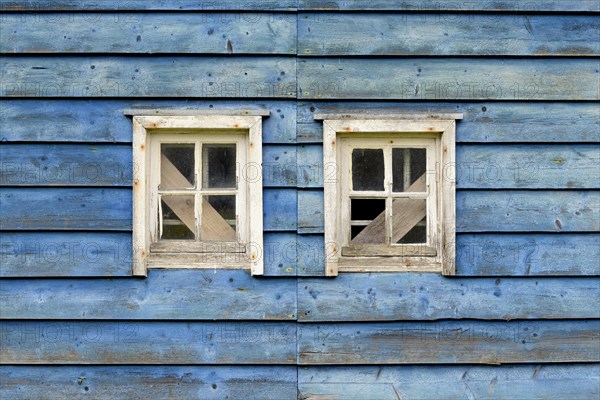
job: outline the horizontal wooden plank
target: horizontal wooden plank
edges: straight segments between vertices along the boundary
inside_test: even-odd
[[[138,10],[149,11],[178,11],[182,10],[199,11],[295,11],[297,4],[297,0],[256,0],[249,2],[233,0],[179,0],[175,2],[167,2],[159,0],[129,0],[125,2],[117,0],[104,0],[100,2],[84,0],[54,0],[50,1],[44,0],[0,0],[0,11],[106,11],[134,11]]]
[[[265,188],[263,191],[263,201],[264,231],[295,231],[297,228],[297,190],[289,188]]]
[[[0,57],[0,68],[3,72],[0,97],[190,97],[213,98],[294,98],[296,94],[296,63],[293,57],[233,57],[171,56],[135,57],[115,57],[97,56],[58,58],[50,56],[32,57]]]
[[[457,191],[457,205],[456,224],[457,232],[512,232],[516,231],[525,232],[559,232],[600,231],[600,193],[596,191],[520,191],[507,190],[503,191]]]
[[[262,165],[263,187],[296,187],[296,146],[290,145],[265,145],[263,148],[263,161]]]
[[[323,191],[302,190],[298,190],[298,199],[297,203],[298,215],[298,233],[302,234],[321,233],[323,230],[324,221],[323,214],[323,209],[324,205],[323,200]]]
[[[374,99],[409,100],[598,100],[600,91],[600,60],[579,58],[567,59],[470,59],[462,58],[370,59],[304,58],[298,64],[298,97],[302,99]]]
[[[255,321],[251,322],[147,322],[133,321],[115,322],[109,321],[81,322],[72,321],[40,322],[13,322],[4,321],[0,323],[3,334],[3,345],[0,349],[2,364],[201,364],[294,364],[296,359],[296,325],[291,323]]]
[[[367,399],[390,400],[418,400],[439,398],[441,393],[446,400],[481,399],[513,400],[518,399],[540,400],[553,399],[592,399],[600,397],[600,386],[598,382],[600,368],[599,364],[544,364],[538,365],[483,366],[362,366],[306,367],[298,369],[299,398],[310,400],[326,399],[331,400],[362,400]]]
[[[64,280],[54,279],[45,280],[13,279],[3,281],[0,289],[1,319],[61,319],[168,320],[294,320],[296,316],[296,281],[287,279],[281,280],[257,279],[252,277],[245,270],[149,270],[146,279],[68,279]]]
[[[528,188],[541,189],[597,189],[600,184],[600,147],[596,145],[578,145],[574,144],[554,145],[521,145],[467,145],[457,146],[456,161],[456,168],[457,188],[472,189]]]
[[[537,191],[515,190],[492,191],[482,190],[459,190],[456,195],[457,205],[456,224],[457,232],[595,232],[599,231],[600,195],[597,191],[553,191],[549,190]],[[300,233],[305,230],[311,233],[323,233],[323,192],[315,190],[310,192],[311,200],[300,203],[302,208],[302,216],[299,220],[298,229]]]
[[[473,103],[437,103],[363,102],[320,102],[302,102],[298,104],[298,142],[309,142],[321,143],[323,127],[321,121],[314,121],[314,115],[318,113],[367,113],[371,114],[426,113],[461,112],[465,117],[457,123],[456,138],[458,142],[600,142],[600,118],[598,118],[598,108],[595,104],[583,103],[499,102]]]
[[[131,189],[125,188],[17,188],[5,188],[0,193],[0,230],[103,230],[130,231],[132,227],[132,197]]]
[[[0,186],[132,186],[132,150],[130,145],[80,144],[0,144],[0,153],[2,161],[0,169]]]
[[[296,136],[296,108],[295,101],[266,101],[190,100],[186,101],[172,100],[153,100],[149,101],[137,100],[108,100],[104,99],[88,100],[38,100],[34,99],[22,100],[5,100],[0,100],[0,136],[4,141],[27,142],[33,141],[58,142],[121,142],[132,143],[132,120],[124,115],[124,110],[134,108],[138,109],[185,110],[189,112],[195,110],[231,110],[251,109],[262,112],[269,109],[271,117],[263,119],[263,143],[294,143]]]
[[[66,13],[28,14],[7,14],[1,17],[0,34],[4,39],[0,45],[0,53],[10,54],[35,53],[67,53],[156,54],[296,54],[296,16],[292,14],[250,13]]]
[[[6,399],[21,400],[38,399],[42,400],[71,399],[113,399],[145,400],[149,398],[172,400],[198,398],[199,393],[205,400],[229,399],[278,400],[295,398],[297,390],[297,368],[292,366],[103,366],[1,366],[0,371],[0,396]]]
[[[528,234],[524,235],[502,234],[458,234],[457,239],[456,250],[457,262],[457,276],[543,276],[552,275],[561,276],[570,275],[575,276],[600,275],[600,234]]]
[[[497,12],[600,12],[600,4],[595,0],[556,0],[534,1],[511,0],[493,1],[482,0],[466,1],[444,0],[407,1],[387,0],[377,0],[366,2],[362,0],[299,0],[298,9],[303,10],[318,10],[347,11],[351,10],[364,11],[372,10],[377,11],[447,11],[470,12],[476,11]]]
[[[513,278],[472,278],[448,279],[437,274],[375,273],[343,273],[334,280],[306,279],[298,281],[298,313],[300,321],[375,321],[398,320],[477,319],[487,320],[590,318],[599,318],[600,311],[592,299],[598,298],[599,278],[537,278],[533,279]]]
[[[600,54],[600,42],[588,39],[600,35],[600,19],[596,16],[542,15],[452,14],[378,14],[310,14],[299,14],[298,25],[298,53],[304,56],[390,55],[401,56],[542,56],[588,56]]]
[[[131,276],[132,239],[130,233],[124,232],[103,233],[95,232],[3,232],[0,238],[0,277],[80,277]]]
[[[508,144],[460,145],[456,147],[456,171],[457,189],[578,189],[582,188],[593,189],[598,188],[600,180],[600,149],[597,145],[587,144],[523,145]],[[326,172],[323,167],[322,144],[304,144],[298,147],[298,187],[322,188],[324,175],[332,176],[335,172],[330,165]]]
[[[599,362],[600,356],[597,351],[600,338],[600,320],[502,322],[466,321],[423,322],[379,323],[316,324],[300,325],[298,342],[299,363],[308,365],[347,364],[462,364],[466,363],[481,364],[579,362]]]

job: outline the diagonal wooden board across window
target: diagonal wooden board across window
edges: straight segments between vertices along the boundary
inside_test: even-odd
[[[426,205],[423,199],[401,198],[396,198],[392,203],[392,225],[395,229],[393,230],[391,243],[396,243],[403,237],[418,223],[426,216]],[[381,237],[385,235],[385,209],[352,240],[352,244],[367,244],[372,242],[372,237]],[[409,192],[425,192],[426,187],[425,182],[425,173],[404,191]]]
[[[202,212],[201,237],[209,237],[213,240],[224,241],[236,241],[236,232],[209,202],[203,198],[202,201]],[[163,196],[162,200],[166,203],[177,216],[192,232],[196,232],[195,217],[195,209],[188,206],[185,199],[180,196]],[[169,187],[188,187],[193,186],[169,159],[163,154],[161,157],[162,181]]]

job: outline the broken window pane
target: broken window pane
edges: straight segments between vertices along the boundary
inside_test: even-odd
[[[427,243],[427,232],[426,199],[399,198],[392,201],[392,243],[406,244]]]
[[[201,224],[202,230],[202,240],[221,241],[233,241],[237,240],[236,229],[236,195],[212,195],[210,196],[204,196],[202,204],[202,220]]]
[[[162,211],[161,220],[161,239],[194,240],[196,235],[194,197],[193,195],[178,196],[174,195],[163,195],[161,198],[161,207]]]
[[[385,211],[386,199],[351,199],[351,243],[356,244],[363,244],[367,243],[374,244],[384,244],[386,231],[385,226]]]
[[[195,187],[195,144],[181,144],[161,143],[161,181],[159,189],[163,190],[174,189],[182,189]]]
[[[203,175],[203,188],[236,188],[237,179],[236,174],[236,144],[204,144],[202,149]]]
[[[384,191],[384,156],[383,149],[354,149],[352,153],[352,188],[356,191]]]
[[[392,148],[393,192],[425,192],[426,164],[426,149],[418,148]]]

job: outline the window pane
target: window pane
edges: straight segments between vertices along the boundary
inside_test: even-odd
[[[194,195],[179,196],[171,195],[162,195],[161,200],[162,216],[161,214],[162,230],[161,240],[162,239],[194,240],[196,230],[195,226]]]
[[[354,191],[384,191],[384,156],[383,149],[354,149],[352,153],[352,186]]]
[[[393,200],[392,213],[392,243],[408,244],[409,243],[427,243],[427,232],[426,199],[418,199],[402,198]]]
[[[374,220],[378,216],[385,211],[385,199],[351,199],[351,220]]]
[[[204,144],[202,156],[203,158],[203,188],[236,188],[236,144]]]
[[[194,144],[173,144],[161,143],[161,182],[159,188],[160,190],[193,188],[195,185],[195,157]]]
[[[392,148],[393,192],[425,192],[426,164],[426,149],[408,148]]]
[[[202,208],[202,240],[221,241],[233,241],[237,240],[236,229],[236,206],[235,208],[236,199],[236,195],[215,195],[211,196],[204,196]]]

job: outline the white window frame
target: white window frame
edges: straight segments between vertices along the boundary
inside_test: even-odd
[[[133,158],[134,168],[133,191],[133,275],[146,276],[148,268],[191,268],[250,269],[251,275],[262,275],[264,268],[262,253],[263,245],[262,159],[262,116],[215,115],[189,115],[133,116]],[[196,241],[188,246],[180,241],[174,241],[170,249],[168,243],[161,243],[157,246],[158,219],[156,210],[158,206],[157,189],[160,176],[160,147],[160,142],[220,142],[237,143],[238,167],[238,195],[236,201],[236,213],[238,217],[238,242],[214,242],[214,247],[206,246],[200,251]]]
[[[402,115],[353,115],[317,114],[314,118],[323,120],[324,205],[325,255],[326,276],[336,276],[339,272],[436,272],[448,275],[455,275],[456,200],[455,165],[455,127],[457,119],[463,119],[461,114],[447,114],[434,116]],[[434,225],[429,228],[435,240],[426,246],[412,245],[401,245],[406,251],[399,255],[395,248],[388,256],[381,253],[343,255],[342,250],[348,241],[349,217],[349,180],[350,174],[348,144],[353,147],[371,144],[376,139],[387,139],[402,147],[420,143],[425,139],[435,139],[434,154],[428,155],[428,164],[432,155],[435,162],[433,170],[428,166],[427,176],[428,190],[435,191],[435,205],[428,204],[428,219]]]

